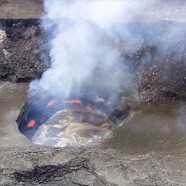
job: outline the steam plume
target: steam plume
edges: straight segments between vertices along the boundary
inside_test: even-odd
[[[60,95],[63,97],[67,97],[73,93],[80,96],[86,94],[88,90],[89,93],[98,92],[101,94],[107,94],[108,99],[112,99],[116,97],[125,89],[132,89],[134,85],[133,76],[129,71],[126,59],[121,57],[119,46],[123,45],[134,52],[140,48],[144,41],[143,37],[145,34],[143,30],[141,35],[137,34],[134,36],[127,24],[132,21],[139,21],[145,17],[144,12],[147,11],[146,15],[152,11],[152,7],[159,3],[159,1],[143,1],[113,0],[84,0],[70,1],[66,0],[62,1],[58,0],[45,0],[45,8],[46,14],[43,23],[45,30],[53,34],[50,45],[51,67],[45,72],[40,80],[34,81],[31,83],[30,88],[38,87],[54,95]],[[175,35],[172,35],[172,25],[170,31],[168,35],[166,35],[168,41],[170,39],[175,40]],[[149,37],[148,43],[152,45],[162,45]],[[168,51],[172,48],[170,42],[167,47]],[[159,27],[157,32],[155,31],[158,36],[159,33]],[[160,38],[164,37],[163,33]]]

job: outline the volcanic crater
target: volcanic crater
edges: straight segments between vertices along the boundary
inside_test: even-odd
[[[130,30],[136,35],[146,32],[144,39],[139,48],[132,50],[123,43],[117,46],[111,45],[122,55],[124,65],[128,65],[128,69],[133,75],[134,86],[125,92],[121,92],[115,101],[110,103],[99,91],[93,96],[90,91],[82,96],[73,95],[65,99],[53,97],[46,92],[37,91],[28,95],[28,89],[27,84],[33,80],[41,78],[42,74],[51,66],[51,60],[49,54],[49,39],[52,35],[43,31],[40,18],[43,13],[42,1],[29,0],[26,2],[22,0],[9,0],[0,2],[0,73],[1,115],[0,120],[2,127],[0,132],[1,136],[0,155],[0,184],[5,185],[72,185],[128,185],[175,185],[184,186],[186,182],[185,177],[186,173],[185,166],[185,141],[185,114],[186,80],[185,45],[179,37],[175,38],[174,48],[169,48],[162,56],[158,47],[145,42],[152,37],[155,41],[159,41],[159,34],[163,32],[167,33],[173,24],[177,34],[185,29],[185,22],[179,22],[174,19],[164,20],[162,19],[129,23]],[[93,144],[97,144],[85,149],[82,145]],[[111,133],[108,139],[103,138]],[[37,144],[30,143],[27,138]],[[163,42],[166,47],[167,39]],[[159,32],[154,35],[158,27]],[[101,145],[95,143],[101,141]]]

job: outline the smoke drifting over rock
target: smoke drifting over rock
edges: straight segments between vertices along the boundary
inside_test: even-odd
[[[31,85],[31,89],[36,86],[41,88],[54,95],[60,95],[64,97],[68,97],[72,93],[79,95],[84,89],[86,84],[89,88],[90,83],[93,91],[97,87],[98,90],[101,87],[117,94],[121,91],[121,85],[129,86],[131,78],[126,66],[122,64],[122,60],[119,51],[115,48],[113,46],[119,45],[122,39],[130,37],[127,28],[121,27],[121,24],[130,20],[133,16],[131,13],[132,10],[136,11],[141,3],[136,6],[136,3],[132,3],[127,1],[72,1],[45,0],[45,6],[46,14],[43,25],[46,30],[53,33],[53,37],[51,41],[51,49],[50,53],[51,59],[51,67],[43,75],[39,81],[34,81]]]
[[[34,88],[38,88],[48,92],[52,95],[56,96],[60,96],[64,98],[74,95],[80,97],[89,94],[102,96],[108,99],[115,99],[125,90],[131,90],[135,88],[134,73],[128,68],[134,60],[129,60],[125,54],[129,55],[142,50],[145,46],[151,50],[153,46],[157,49],[155,51],[160,56],[158,60],[160,61],[172,53],[176,51],[175,60],[182,60],[184,48],[183,40],[185,33],[182,26],[177,23],[155,24],[148,24],[147,18],[155,16],[154,8],[162,7],[160,1],[129,1],[120,0],[116,1],[112,0],[97,0],[91,1],[85,0],[73,1],[45,0],[45,8],[46,14],[42,22],[45,30],[52,34],[50,46],[51,67],[45,72],[40,80],[33,81],[30,86],[30,91]],[[147,50],[143,55],[143,57],[139,57],[136,61],[140,61],[141,68],[146,63],[152,62],[153,54]],[[141,21],[145,22],[142,27],[140,24]],[[169,7],[167,11],[171,9]]]

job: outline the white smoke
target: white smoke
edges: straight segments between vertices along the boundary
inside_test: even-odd
[[[128,71],[128,67],[122,62],[126,59],[121,58],[119,47],[129,47],[134,50],[138,50],[143,40],[140,36],[133,37],[126,25],[127,23],[135,20],[140,21],[144,17],[143,13],[146,11],[152,10],[152,7],[159,1],[127,0],[49,0],[45,0],[45,10],[46,14],[44,18],[43,25],[46,30],[53,34],[50,45],[51,49],[50,53],[51,61],[51,67],[45,72],[40,80],[33,81],[30,86],[30,89],[36,88],[40,88],[54,95],[60,95],[63,97],[67,97],[72,93],[78,94],[82,93],[85,94],[86,86],[92,86],[92,91],[101,88],[111,96],[117,96],[125,87],[129,88],[133,87],[132,76]]]
[[[121,66],[121,59],[118,51],[109,45],[108,37],[112,38],[116,46],[120,41],[120,37],[124,37],[128,38],[129,34],[126,28],[121,29],[120,25],[127,22],[133,18],[133,12],[137,12],[142,5],[142,1],[138,3],[134,1],[123,1],[105,0],[101,1],[97,0],[93,1],[85,0],[74,1],[54,0],[45,0],[45,8],[46,14],[43,24],[45,29],[55,34],[51,42],[51,49],[50,53],[51,61],[51,67],[45,72],[40,80],[32,82],[30,86],[31,89],[38,87],[54,95],[60,95],[66,97],[72,92],[81,92],[82,85],[87,81],[93,85],[96,84],[103,86],[107,89],[111,88],[110,91],[120,92],[121,80],[127,87],[130,82],[130,77],[125,66]],[[100,74],[105,74],[104,77],[99,77]],[[101,71],[100,73],[95,71]]]

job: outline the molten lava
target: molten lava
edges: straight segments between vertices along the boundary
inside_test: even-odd
[[[53,101],[49,101],[47,105],[47,108],[53,107],[55,104],[55,102]]]
[[[81,104],[83,103],[79,100],[67,100],[63,102],[66,104]],[[47,108],[51,108],[51,107],[55,106],[56,102],[52,101],[49,101],[47,105]]]
[[[35,126],[36,123],[34,119],[32,119],[27,125],[27,127],[31,128]]]
[[[79,100],[67,100],[65,101],[64,102],[64,103],[69,104],[81,104],[83,103]]]

